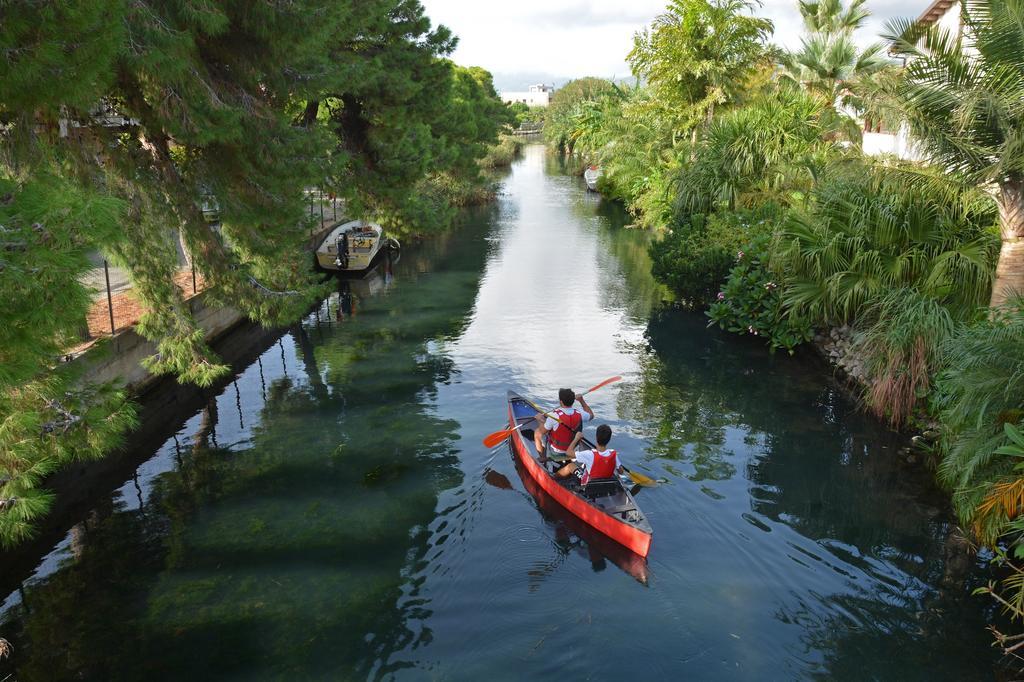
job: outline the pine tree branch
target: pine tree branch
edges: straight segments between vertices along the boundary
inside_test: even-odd
[[[41,427],[42,434],[48,434],[59,430],[63,433],[67,433],[69,430],[82,421],[82,417],[74,414],[67,410],[55,399],[45,400],[46,407],[58,413],[62,418],[44,423]]]

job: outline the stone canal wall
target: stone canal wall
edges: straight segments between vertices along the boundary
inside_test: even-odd
[[[82,381],[95,383],[120,382],[132,395],[142,395],[164,377],[152,374],[142,366],[141,361],[157,352],[157,343],[146,339],[130,328],[121,332],[92,348],[71,362],[82,367]],[[185,301],[197,323],[204,332],[208,341],[215,340],[243,321],[246,316],[233,308],[222,308],[209,305],[203,292]]]
[[[142,366],[142,360],[157,353],[157,343],[144,338],[132,328],[123,330],[90,348],[70,361],[82,370],[81,381],[95,383],[117,382],[124,387],[134,396],[139,396],[154,388],[158,383],[169,378],[162,375],[154,375]],[[243,313],[233,308],[215,307],[207,302],[207,292],[201,292],[185,301],[198,325],[204,331],[207,342],[215,341],[246,319]],[[340,221],[336,218],[325,222],[311,236],[305,248],[311,253]]]

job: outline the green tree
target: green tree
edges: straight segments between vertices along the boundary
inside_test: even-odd
[[[553,94],[545,116],[544,136],[548,143],[555,148],[569,153],[573,152],[574,143],[572,132],[576,125],[574,120],[579,110],[578,108],[582,102],[597,102],[614,92],[614,84],[609,80],[593,77],[584,77],[569,82]]]
[[[658,16],[651,26],[636,35],[628,60],[634,74],[646,80],[663,106],[665,114],[674,120],[678,129],[687,130],[711,121],[716,106],[735,100],[743,84],[769,55],[764,42],[774,29],[771,20],[746,14],[756,5],[749,0],[671,0],[664,13]]]
[[[418,196],[439,195],[443,202],[453,207],[480,202],[493,196],[492,183],[481,175],[481,165],[498,142],[499,132],[508,128],[516,120],[513,111],[501,101],[494,88],[491,74],[482,68],[453,65],[453,84],[445,114],[432,125],[433,136],[439,143],[439,149],[433,155],[432,168],[417,186]],[[415,218],[415,225],[422,231],[431,226],[435,229],[450,222],[451,214],[435,207],[433,211],[424,212]],[[414,200],[410,197],[406,197],[405,206]],[[513,145],[511,155],[519,149]]]
[[[207,346],[175,283],[179,243],[206,284],[209,301],[239,308],[253,320],[269,325],[291,320],[317,293],[304,248],[311,229],[305,217],[304,189],[317,185],[335,190],[355,212],[394,220],[443,214],[445,196],[420,192],[428,175],[450,173],[477,182],[476,163],[508,117],[484,71],[458,69],[444,58],[456,42],[446,27],[432,27],[418,0],[370,0],[353,4],[306,0],[284,3],[100,0],[43,5],[27,0],[5,2],[0,31],[0,203],[0,296],[16,303],[0,312],[3,368],[0,377],[0,544],[21,540],[49,500],[37,487],[46,475],[71,460],[106,453],[132,420],[123,396],[100,388],[79,386],[53,364],[83,320],[90,295],[79,280],[90,252],[99,251],[127,269],[146,311],[137,329],[158,343],[158,353],[145,362],[150,370],[207,386],[228,371]],[[216,199],[223,223],[213,230],[200,210],[200,197]]]
[[[1024,0],[966,0],[962,4],[963,31],[955,34],[938,25],[923,28],[908,19],[891,22],[887,31],[900,53],[909,60],[905,79],[895,94],[920,149],[939,167],[962,174],[972,182],[991,186],[996,190],[1002,245],[989,305],[994,308],[1005,304],[1014,294],[1024,293],[1024,106]]]
[[[873,78],[888,65],[882,44],[875,44],[860,50],[853,34],[871,14],[863,6],[866,0],[853,0],[849,6],[844,6],[842,0],[823,0],[819,2],[801,1],[799,5],[806,32],[799,50],[782,54],[783,77],[821,98],[829,114],[847,122],[846,129],[848,136],[859,138],[858,129],[847,116],[836,113],[836,107],[842,105],[860,109],[865,91],[870,91]]]
[[[53,496],[38,488],[47,475],[70,463],[101,457],[134,422],[134,411],[121,393],[109,387],[77,386],[67,364],[56,361],[72,343],[92,300],[78,280],[90,267],[88,252],[117,235],[126,209],[122,201],[111,198],[98,198],[70,182],[48,173],[25,178],[0,174],[0,291],[4,301],[0,331],[0,548],[29,536],[33,520],[49,507]]]
[[[679,171],[676,208],[678,219],[683,221],[692,213],[709,213],[723,209],[752,208],[768,202],[785,206],[804,196],[813,186],[814,176],[834,150],[832,145],[823,141],[827,130],[822,121],[823,106],[819,100],[800,91],[782,89],[717,118],[694,148],[691,161],[683,164]]]

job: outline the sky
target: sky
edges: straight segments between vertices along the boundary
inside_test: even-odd
[[[494,73],[497,89],[524,89],[529,83],[558,81],[588,75],[625,78],[631,74],[624,58],[631,48],[634,33],[644,28],[665,8],[666,0],[518,0],[514,2],[491,0],[421,0],[433,22],[445,24],[459,36],[459,44],[453,57],[459,64],[481,66]],[[932,0],[868,0],[867,7],[873,14],[857,38],[864,46],[876,40],[886,21],[897,16],[918,16]],[[757,13],[772,19],[775,25],[774,42],[784,47],[799,47],[801,26],[796,0],[763,0],[763,6]]]

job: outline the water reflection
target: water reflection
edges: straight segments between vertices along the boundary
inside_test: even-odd
[[[12,663],[21,680],[73,678],[108,679],[283,676],[385,677],[403,664],[380,665],[393,654],[431,637],[421,622],[431,614],[427,602],[415,604],[403,587],[406,568],[421,561],[433,539],[421,529],[433,519],[438,492],[458,485],[462,478],[453,449],[456,422],[436,416],[429,404],[434,385],[452,380],[451,360],[428,352],[431,340],[457,334],[470,310],[488,243],[478,224],[416,253],[398,273],[386,264],[379,277],[348,283],[266,352],[165,445],[176,463],[153,477],[133,510],[121,496],[108,499],[72,532],[71,548],[45,578],[30,584],[23,602],[7,613],[16,649]],[[345,308],[340,296],[346,290],[358,298],[341,325],[329,311]]]
[[[769,589],[792,591],[774,615],[783,624],[802,627],[801,647],[789,646],[798,659],[813,651],[803,672],[820,674],[832,679],[934,679],[936,668],[922,665],[931,655],[954,656],[941,672],[950,679],[966,679],[977,673],[973,665],[983,629],[982,609],[968,595],[982,580],[974,565],[957,564],[946,548],[954,528],[944,497],[931,484],[929,471],[901,464],[894,455],[902,442],[860,413],[834,387],[805,371],[814,360],[767,355],[758,344],[740,342],[707,329],[700,315],[665,308],[652,315],[647,331],[649,347],[638,382],[619,393],[620,416],[638,425],[638,433],[648,442],[648,454],[665,470],[699,484],[701,492],[757,530],[738,533],[752,545],[751,577]],[[786,529],[784,554],[797,569],[785,580],[774,574],[773,544],[764,534]],[[838,578],[821,581],[808,575],[823,572]]]

